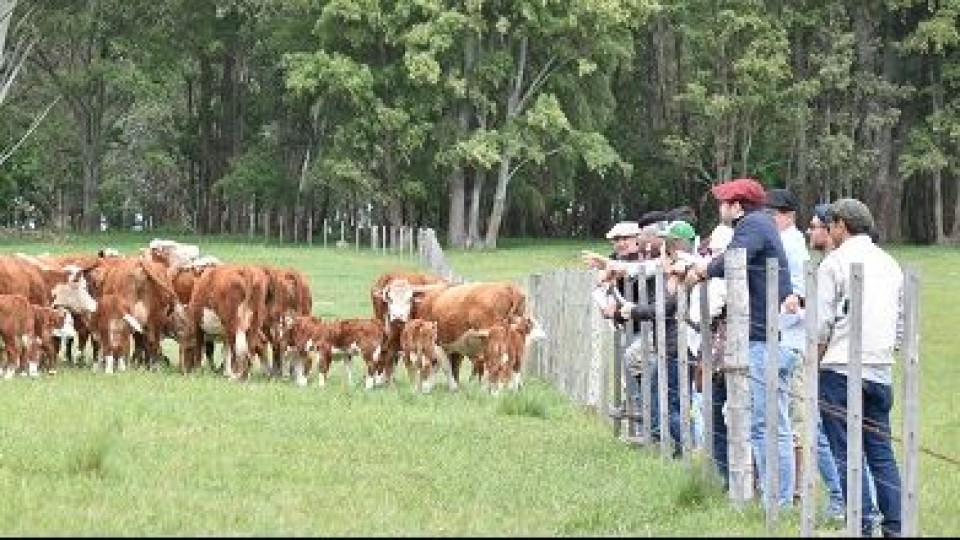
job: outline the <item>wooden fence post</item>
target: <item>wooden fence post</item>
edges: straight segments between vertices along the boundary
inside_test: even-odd
[[[640,392],[640,414],[641,418],[640,437],[644,444],[650,444],[653,440],[652,423],[653,425],[652,405],[653,393],[651,383],[656,367],[651,361],[654,351],[652,338],[653,334],[652,321],[641,321],[640,330],[640,337],[641,341],[640,350],[640,360],[641,376],[639,394]],[[649,283],[644,268],[640,269],[641,274],[638,281],[640,305],[645,306],[649,305]]]
[[[862,436],[863,418],[862,403],[863,299],[864,271],[862,263],[851,263],[850,278],[851,291],[849,319],[850,327],[849,353],[847,383],[847,405],[846,418],[847,426],[846,471],[847,489],[846,493],[847,511],[847,535],[858,537],[861,533],[862,509],[862,472],[863,457],[862,446],[863,440]]]
[[[677,283],[677,305],[675,315],[677,322],[677,356],[676,360],[678,372],[678,389],[680,404],[681,451],[685,464],[690,465],[692,447],[691,442],[690,393],[690,381],[688,367],[688,337],[687,332],[688,296],[682,284]]]
[[[665,292],[665,277],[662,266],[658,265],[655,276],[655,316],[656,320],[657,378],[660,450],[663,459],[670,459],[672,451],[672,444],[669,427],[668,375],[665,343],[666,339]]]
[[[713,449],[714,427],[713,414],[713,380],[714,362],[712,346],[712,333],[709,300],[709,279],[700,284],[699,291],[699,305],[701,342],[700,349],[701,356],[702,406],[704,441],[704,454],[706,458],[703,464],[704,477],[709,478],[713,476],[715,455]]]
[[[817,449],[819,442],[819,419],[820,415],[818,389],[819,383],[818,334],[818,298],[816,274],[816,265],[807,260],[805,264],[805,304],[806,348],[803,365],[799,368],[804,370],[803,406],[805,410],[802,441],[802,478],[797,480],[801,482],[801,514],[800,518],[801,536],[811,538],[814,534],[816,511],[816,479],[818,475],[817,456]]]
[[[750,401],[748,351],[749,313],[747,294],[746,255],[744,248],[734,248],[725,253],[725,272],[727,287],[728,330],[725,352],[725,365],[727,369],[727,390],[728,454],[730,495],[733,505],[740,508],[753,497],[753,476],[749,435]]]
[[[902,517],[901,535],[905,537],[917,537],[919,532],[919,506],[918,493],[920,455],[919,450],[920,367],[919,363],[920,329],[920,291],[919,270],[909,265],[904,275],[903,296],[904,301],[903,310],[904,322],[902,339],[903,365],[902,417],[903,467],[901,487],[902,493],[901,513]]]
[[[760,474],[761,497],[765,508],[766,531],[772,536],[778,516],[779,502],[779,442],[778,431],[780,350],[779,345],[779,262],[777,258],[767,258],[765,267],[766,289],[766,347],[762,386],[764,390],[765,413],[763,434],[764,448],[763,467],[756,467]]]

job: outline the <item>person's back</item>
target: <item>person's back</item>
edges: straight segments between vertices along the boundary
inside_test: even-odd
[[[833,316],[834,322],[830,331],[829,342],[821,362],[823,367],[844,372],[848,357],[851,320],[850,316],[851,264],[861,262],[863,270],[862,311],[865,323],[862,328],[863,362],[867,370],[881,370],[873,376],[888,385],[891,381],[889,370],[878,366],[890,366],[893,361],[893,351],[896,339],[896,330],[899,313],[897,300],[901,294],[903,278],[900,266],[894,258],[873,243],[868,235],[856,235],[832,251],[821,264],[818,275],[820,287],[833,287],[846,293],[843,297],[832,299],[828,297],[820,307],[822,314]],[[865,378],[872,378],[865,372]]]

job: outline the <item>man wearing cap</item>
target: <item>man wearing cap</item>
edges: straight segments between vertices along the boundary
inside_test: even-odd
[[[777,358],[767,359],[766,301],[767,297],[766,262],[768,258],[777,258],[779,267],[777,299],[781,304],[792,294],[787,260],[776,224],[771,216],[761,210],[766,198],[765,190],[757,181],[749,178],[741,178],[715,185],[711,191],[718,202],[721,220],[733,226],[735,231],[727,250],[746,249],[747,284],[749,303],[749,327],[748,350],[751,397],[751,439],[754,461],[758,470],[763,503],[769,505],[774,495],[780,506],[788,507],[792,505],[795,462],[792,445],[792,431],[789,419],[789,407],[786,392],[793,369],[794,359],[780,351]],[[771,495],[769,491],[769,472],[766,466],[764,441],[768,430],[765,421],[765,367],[768,361],[778,365],[778,415],[777,428],[779,493]],[[707,264],[697,263],[687,275],[689,285],[705,279],[724,276],[724,259],[717,258]]]
[[[898,466],[891,442],[890,413],[893,403],[893,365],[903,281],[902,272],[896,260],[876,245],[869,235],[875,224],[870,210],[860,200],[845,198],[831,204],[826,215],[829,234],[836,247],[825,257],[818,269],[818,352],[820,356],[819,397],[821,402],[823,426],[837,463],[845,463],[847,453],[846,415],[828,414],[830,410],[846,411],[851,316],[851,264],[860,263],[863,269],[862,322],[862,391],[863,453],[873,479],[863,471],[864,490],[861,504],[862,534],[872,535],[871,504],[868,486],[872,483],[882,520],[881,524],[883,535],[899,535],[901,528],[901,486]],[[842,489],[846,498],[846,467],[839,470]]]
[[[792,295],[788,297],[781,311],[779,324],[780,330],[780,346],[785,354],[790,355],[793,359],[794,372],[790,376],[788,387],[779,389],[787,395],[792,420],[795,468],[794,473],[794,499],[799,497],[796,480],[799,478],[800,432],[795,429],[802,425],[803,399],[802,391],[803,385],[798,386],[801,392],[789,394],[790,386],[797,388],[798,379],[802,381],[803,370],[795,367],[802,364],[803,352],[806,347],[806,333],[801,302],[804,297],[805,279],[805,265],[810,259],[805,237],[796,226],[796,201],[793,195],[788,189],[779,188],[768,191],[765,203],[777,226],[788,262]],[[831,512],[835,514],[837,510],[842,508],[842,499],[831,500]]]
[[[692,226],[688,222],[678,220],[668,224],[660,234],[664,239],[665,256],[662,260],[667,277],[664,295],[664,308],[665,316],[664,327],[665,342],[659,345],[654,334],[655,347],[663,347],[666,359],[668,396],[667,404],[670,435],[674,443],[673,457],[681,456],[681,429],[678,356],[678,335],[679,323],[676,319],[677,295],[687,293],[680,282],[689,262],[690,253],[696,234]],[[647,287],[649,301],[644,305],[628,302],[621,305],[619,312],[623,318],[638,321],[654,321],[656,316],[656,291],[654,286]],[[639,357],[642,353],[640,339],[633,342],[624,354],[629,357]],[[659,416],[659,401],[654,398],[651,404],[651,411],[654,418]],[[655,397],[658,377],[655,370],[650,382]],[[687,378],[691,381],[692,372]],[[653,429],[657,427],[654,421]]]

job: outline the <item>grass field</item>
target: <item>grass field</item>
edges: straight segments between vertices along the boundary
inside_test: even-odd
[[[456,395],[441,386],[428,396],[413,394],[402,371],[397,387],[370,391],[345,386],[341,366],[334,366],[326,389],[259,379],[238,385],[208,374],[124,372],[110,376],[72,368],[39,380],[17,379],[1,383],[0,528],[4,535],[285,535],[598,536],[723,536],[762,535],[766,531],[757,508],[735,511],[713,487],[678,462],[665,462],[652,453],[630,449],[612,438],[609,429],[547,386],[531,380],[521,393],[490,396],[470,382]],[[960,343],[953,333],[960,323],[960,250],[897,247],[899,260],[922,270],[923,297],[921,445],[949,456],[960,455],[960,412],[952,401]],[[387,269],[417,267],[411,259],[361,250],[280,246],[234,240],[180,237],[225,260],[268,263],[299,268],[310,278],[316,315],[336,317],[370,314],[369,285]],[[577,266],[579,248],[606,250],[604,243],[509,241],[494,253],[450,253],[453,268],[471,279],[512,279],[561,266]],[[949,536],[960,534],[960,467],[926,455],[921,462],[920,524],[922,535]],[[0,252],[91,252],[107,244],[128,253],[148,243],[149,236],[117,235],[74,238],[44,243],[2,238]],[[793,535],[799,530],[794,513],[785,515],[778,534]]]

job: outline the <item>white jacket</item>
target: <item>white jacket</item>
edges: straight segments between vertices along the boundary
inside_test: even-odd
[[[875,245],[867,235],[857,235],[848,239],[826,256],[818,268],[817,296],[818,304],[818,342],[827,346],[821,361],[822,368],[847,374],[850,341],[851,263],[862,263],[864,275],[862,317],[863,378],[884,384],[891,384],[900,305],[903,286],[903,276],[899,265],[893,257]]]

